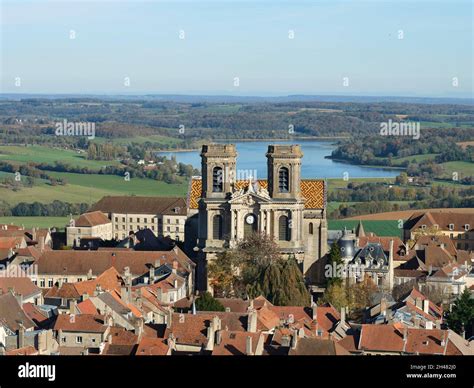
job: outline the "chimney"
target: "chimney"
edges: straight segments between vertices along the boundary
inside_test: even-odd
[[[23,324],[21,323],[19,324],[18,335],[18,348],[23,348],[24,346],[24,342],[25,328]]]
[[[69,307],[70,313],[71,314],[76,314],[76,310],[77,302],[76,300],[71,300]]]
[[[174,337],[172,333],[171,332],[168,338],[167,343],[169,349],[174,350],[176,350],[176,342]]]
[[[138,336],[138,340],[140,341],[143,334],[144,328],[144,323],[143,319],[139,318],[136,318],[134,322],[134,334]]]
[[[93,276],[92,271],[92,269],[89,269],[87,275],[87,280],[91,280]]]
[[[177,289],[178,289],[178,281],[176,278],[174,281],[174,288]]]
[[[216,333],[215,337],[216,341],[216,345],[220,345],[220,344],[222,341],[222,331],[220,330],[219,329]]]
[[[177,272],[178,266],[178,262],[175,258],[175,260],[173,260],[172,267],[172,271],[175,275]]]
[[[346,318],[346,314],[345,307],[341,307],[340,314],[340,322],[343,326],[345,324]]]
[[[428,314],[429,312],[429,301],[430,300],[427,299],[423,300],[423,309],[424,313]]]
[[[161,267],[160,266],[160,260],[158,259],[156,259],[154,263],[154,267],[157,268]]]
[[[393,291],[392,290],[394,286],[394,241],[390,240],[389,248],[388,269],[389,274],[388,272],[389,277],[388,282],[389,291]]]
[[[84,293],[82,296],[82,301],[84,301],[88,299],[89,299],[89,295],[88,293]]]
[[[257,330],[257,317],[258,319],[257,313],[255,309],[253,309],[248,312],[247,332],[255,333]]]
[[[382,297],[380,303],[380,312],[383,316],[387,316],[387,301],[385,297]]]
[[[150,266],[149,271],[149,283],[150,285],[154,284],[155,280],[155,270],[154,266]]]
[[[246,339],[246,355],[248,356],[253,355],[252,344],[252,337],[248,336]]]
[[[292,335],[291,342],[291,347],[292,349],[296,349],[298,340],[298,337],[296,331],[294,331]]]
[[[313,304],[312,309],[312,319],[315,321],[317,321],[317,304]]]
[[[42,253],[44,251],[45,245],[45,240],[44,236],[41,236],[39,240],[39,249]]]
[[[419,297],[418,296],[415,300],[415,306],[419,309],[423,309],[422,299]]]
[[[113,337],[110,333],[108,336],[108,342],[111,346],[112,343],[112,339]]]
[[[170,328],[172,324],[172,319],[173,309],[170,307],[169,307],[166,313],[166,324],[167,328]]]
[[[212,326],[214,331],[222,330],[221,329],[221,320],[216,316],[214,316],[212,320]]]

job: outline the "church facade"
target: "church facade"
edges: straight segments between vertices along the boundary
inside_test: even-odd
[[[326,189],[326,181],[313,179],[301,179],[301,166],[303,154],[299,145],[269,145],[267,154],[267,180],[256,180],[251,177],[245,180],[237,180],[237,151],[235,145],[229,144],[204,144],[201,151],[202,177],[192,178],[188,199],[189,217],[196,217],[196,249],[205,263],[213,259],[221,252],[234,247],[250,233],[261,233],[271,236],[277,244],[282,255],[287,257],[294,256],[297,260],[308,283],[315,284],[322,281],[321,259],[327,252]]]

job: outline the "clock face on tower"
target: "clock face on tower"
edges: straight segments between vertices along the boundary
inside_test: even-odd
[[[255,217],[253,215],[249,215],[247,216],[246,216],[245,220],[247,223],[248,224],[253,224],[255,221]]]

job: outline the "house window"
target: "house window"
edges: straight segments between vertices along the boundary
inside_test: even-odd
[[[175,232],[179,232],[179,227],[176,227],[175,230]]]
[[[179,219],[176,219],[176,224],[179,224]]]
[[[144,222],[145,224],[149,221],[148,220],[147,218],[144,218]]]
[[[130,217],[129,221],[130,223],[133,222],[133,219]]]
[[[115,222],[118,222],[118,217],[115,217]]]
[[[124,217],[122,217],[122,222],[126,222],[126,218]]]
[[[48,279],[48,286],[49,288],[53,287],[53,279]],[[44,280],[42,282],[44,283]],[[44,286],[44,285],[43,283],[43,288]]]
[[[212,177],[213,181],[213,192],[223,192],[223,171],[221,167],[214,167]]]
[[[81,233],[81,229],[79,227],[78,231],[79,235]]]
[[[77,282],[82,282],[82,278],[77,278]]]
[[[313,230],[313,223],[309,223],[309,234],[312,235],[313,235],[314,231]]]
[[[216,240],[221,240],[223,236],[223,223],[222,216],[220,215],[215,215],[213,218],[213,239]]]
[[[40,282],[40,287],[43,288],[45,287],[45,279],[41,279]]]
[[[83,339],[82,336],[76,336],[76,342],[77,344],[81,344],[83,343]]]
[[[289,172],[288,168],[284,167],[281,167],[279,171],[279,191],[282,193],[288,193],[289,191]]]
[[[279,219],[279,240],[282,241],[290,241],[291,236],[290,234],[289,221],[287,216],[281,216]]]
[[[62,337],[61,340],[61,342],[66,343],[66,337]]]

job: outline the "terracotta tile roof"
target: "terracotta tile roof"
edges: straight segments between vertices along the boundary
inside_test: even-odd
[[[94,211],[92,212],[88,212],[81,215],[75,222],[75,226],[78,227],[91,227],[105,224],[112,223],[111,222],[108,218],[103,212],[99,211]]]
[[[29,297],[35,295],[41,295],[41,290],[27,277],[6,277],[2,275],[2,272],[0,272],[0,289],[1,293],[7,293],[12,288],[15,294],[20,294],[24,297]]]
[[[79,299],[81,295],[78,293],[73,283],[63,283],[60,287],[56,286],[56,285],[51,288],[45,293],[44,297],[46,298],[50,298],[73,299]]]
[[[104,322],[104,315],[78,314],[73,315],[67,314],[61,314],[58,315],[55,323],[53,329],[57,331],[60,330],[68,332],[78,332],[99,333],[103,333],[107,330],[108,326]]]
[[[98,310],[97,309],[90,299],[87,299],[77,304],[77,308],[81,314],[89,314],[94,315],[98,314]]]
[[[123,273],[125,267],[129,267],[132,275],[141,275],[149,271],[149,266],[154,264],[157,259],[167,263],[172,264],[174,260],[178,260],[178,271],[189,272],[196,265],[178,248],[168,251],[141,251],[119,250],[75,251],[77,250],[61,250],[45,251],[37,262],[39,274],[54,274],[81,275],[86,276],[90,268],[94,277],[97,276],[113,266],[119,273]]]
[[[434,329],[430,330],[422,329],[407,329],[407,341],[405,349],[405,353],[424,354],[444,354],[446,349],[448,333],[446,330],[442,330]]]
[[[20,246],[24,238],[21,236],[17,236],[15,237],[0,237],[0,249],[14,249]]]
[[[321,209],[325,207],[325,180],[307,179],[302,179],[300,185],[302,196],[306,199],[305,208],[310,209]],[[201,196],[202,186],[202,178],[193,178],[190,183],[190,188],[188,194],[188,207],[192,209],[198,209],[198,202]],[[237,180],[234,185],[235,190],[239,190],[248,187],[248,180]],[[263,188],[267,188],[268,184],[267,180],[257,180],[258,184]]]
[[[26,356],[39,355],[38,351],[35,347],[31,346],[26,346],[26,347],[15,349],[9,350],[5,352],[5,355],[10,356]]]
[[[107,338],[107,341],[111,342],[111,344],[116,345],[134,345],[138,343],[138,335],[121,327],[114,326],[110,328]]]
[[[453,223],[453,231],[460,232],[465,232],[465,225],[469,225],[471,232],[474,228],[474,213],[469,213],[445,211],[430,211],[428,212],[416,212],[408,219],[405,225],[411,230],[417,229],[424,225],[428,228],[435,225],[438,225],[440,230],[446,231],[450,231],[449,225]]]
[[[169,330],[174,336],[177,344],[184,344],[201,346],[207,343],[207,329],[210,325],[214,316],[216,316],[221,319],[221,328],[233,331],[246,331],[247,326],[247,316],[239,313],[211,312],[199,312],[196,314],[173,314],[171,326]]]
[[[252,353],[255,354],[257,348],[258,342],[262,334],[259,332],[254,333],[238,331],[227,331],[223,330],[221,333],[221,340],[220,344],[214,346],[212,353],[212,355],[223,356],[242,355],[246,355],[246,351],[247,339],[249,336],[252,340]]]
[[[169,349],[168,345],[165,342],[165,340],[159,338],[155,338],[143,337],[139,343],[136,352],[136,356],[161,356],[168,355]]]
[[[185,198],[179,197],[160,197],[130,196],[106,196],[91,207],[90,211],[100,211],[104,213],[135,214],[153,214],[176,215],[187,215],[187,209]]]
[[[327,356],[328,355],[332,356],[341,355],[349,355],[350,353],[342,346],[338,343],[334,341],[329,339],[313,338],[298,338],[295,348],[290,348],[288,354],[301,356],[308,355],[308,356],[315,355]]]
[[[358,348],[360,350],[388,352],[402,352],[404,348],[403,329],[399,330],[395,325],[377,325],[363,324],[361,330]]]
[[[469,273],[467,269],[456,263],[451,263],[443,267],[431,276],[431,278],[452,278],[456,280],[461,278]]]
[[[12,331],[15,332],[20,328],[20,323],[22,323],[26,330],[35,327],[34,322],[27,316],[22,308],[13,294],[9,292],[0,296],[0,327],[1,325],[5,326]]]
[[[231,312],[246,313],[250,304],[251,300],[245,300],[238,298],[216,298],[221,304]],[[269,306],[272,305],[267,299],[262,296],[253,299],[253,307],[258,310],[258,309],[262,308],[265,304]]]
[[[338,344],[348,351],[351,352],[357,352],[358,350],[359,338],[359,332],[355,332],[345,336],[345,337],[338,341]]]
[[[98,285],[104,291],[120,290],[121,286],[122,279],[120,275],[114,267],[111,267],[94,279],[73,283],[79,295],[83,295],[87,293],[89,295],[93,295]]]
[[[26,303],[22,306],[25,313],[36,325],[37,326],[41,326],[46,324],[49,320],[49,319],[37,306],[32,303]]]
[[[340,313],[332,306],[317,306],[317,318],[318,328],[321,329],[325,332],[331,332],[334,327],[340,319]]]

